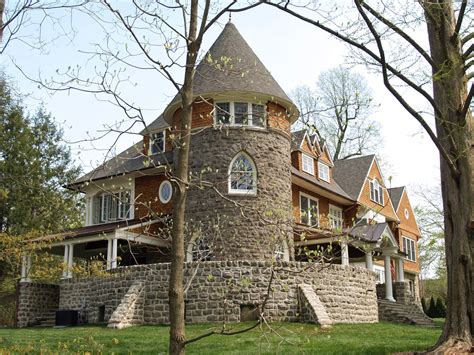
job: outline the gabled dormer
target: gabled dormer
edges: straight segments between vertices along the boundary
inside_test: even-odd
[[[169,124],[165,121],[163,115],[160,115],[157,119],[150,124],[143,130],[139,133],[143,135],[143,154],[147,156],[151,156],[162,153],[169,152],[172,150],[172,138],[170,134],[170,128]]]

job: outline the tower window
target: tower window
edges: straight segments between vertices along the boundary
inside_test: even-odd
[[[152,133],[150,136],[150,141],[149,154],[152,155],[165,152],[165,131],[160,131],[162,132]]]
[[[229,170],[229,176],[228,189],[229,193],[238,194],[256,194],[257,190],[257,173],[255,165],[252,159],[246,153],[242,152],[236,155],[231,162]]]
[[[255,103],[243,102],[217,102],[215,105],[215,119],[216,125],[246,126],[261,127],[265,127],[265,105]]]

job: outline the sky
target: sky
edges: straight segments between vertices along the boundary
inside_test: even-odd
[[[74,17],[74,28],[77,32],[74,38],[60,38],[51,46],[47,46],[41,51],[34,50],[25,45],[25,41],[11,43],[6,52],[0,59],[0,65],[24,95],[24,102],[31,111],[42,102],[64,129],[66,142],[71,146],[75,158],[86,172],[102,162],[116,136],[110,134],[101,139],[87,141],[93,137],[102,136],[110,127],[114,127],[125,118],[123,111],[98,97],[88,93],[65,91],[52,94],[25,77],[47,79],[55,75],[55,70],[64,71],[80,67],[81,72],[90,73],[97,69],[96,59],[83,52],[92,48],[95,43],[104,43],[100,29],[84,15]],[[265,6],[250,11],[233,14],[231,20],[287,94],[300,85],[313,86],[319,74],[323,71],[344,63],[347,48],[316,28]],[[364,75],[373,91],[374,101],[380,105],[373,116],[381,125],[379,153],[384,159],[384,177],[388,186],[407,185],[410,193],[416,201],[415,192],[425,186],[436,186],[439,182],[439,160],[436,148],[412,116],[408,114],[383,86],[381,75],[369,74],[363,67],[353,69]],[[158,75],[136,70],[124,73],[132,83],[121,88],[121,93],[129,100],[142,107],[147,124],[151,122],[160,114],[176,92],[171,83]],[[217,37],[227,21],[227,16],[207,33],[202,48],[205,52]],[[129,134],[119,137],[115,151],[120,152],[140,138],[135,134]],[[48,28],[44,34],[45,38],[54,33],[58,28]],[[136,126],[131,131],[138,133],[143,127]],[[177,75],[181,77],[183,73],[178,71]]]

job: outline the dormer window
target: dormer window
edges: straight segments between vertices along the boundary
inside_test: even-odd
[[[302,154],[302,169],[303,171],[312,175],[314,175],[314,160],[311,156],[304,154]]]
[[[321,162],[318,162],[318,177],[322,180],[327,181],[325,182],[330,182],[329,166]]]
[[[383,190],[383,188],[375,178],[374,180],[370,181],[370,199],[375,202],[381,205],[384,205]]]
[[[152,155],[165,152],[165,135],[166,137],[165,131],[161,131],[161,132],[152,133],[150,136],[150,141],[149,154]]]
[[[215,121],[217,125],[249,126],[258,127],[264,127],[265,123],[265,105],[247,102],[217,102],[215,105]]]

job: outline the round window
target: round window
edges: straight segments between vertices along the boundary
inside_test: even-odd
[[[167,180],[166,180],[162,182],[159,188],[159,197],[161,202],[165,204],[166,203],[167,203],[171,200],[172,194],[172,187],[171,183]]]
[[[406,210],[404,211],[406,219],[409,219],[409,213],[408,209],[404,209]]]

